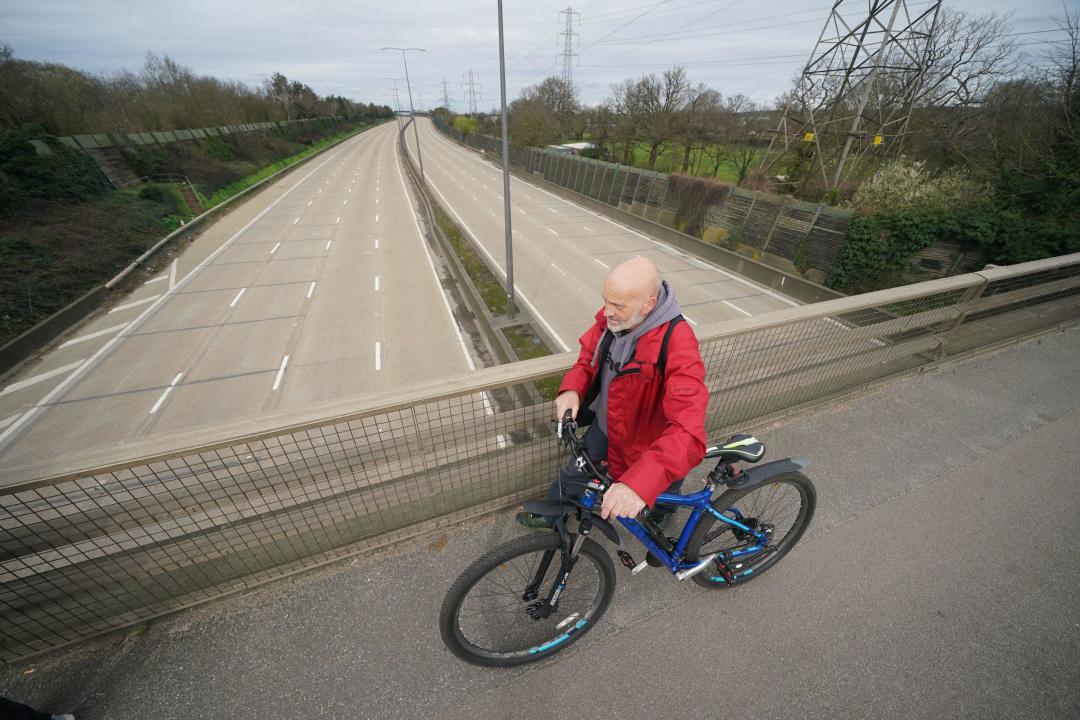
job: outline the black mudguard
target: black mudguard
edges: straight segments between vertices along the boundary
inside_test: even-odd
[[[773,477],[785,473],[798,471],[810,464],[808,460],[796,458],[785,458],[744,470],[742,474],[727,484],[730,489],[743,489],[767,483]]]
[[[568,514],[576,514],[583,508],[569,501],[560,502],[549,500],[530,500],[523,503],[523,507],[529,512],[536,514],[552,516],[560,516]],[[597,528],[612,542],[621,548],[622,544],[620,536],[612,525],[607,521],[601,518],[593,512],[591,520],[593,526]]]

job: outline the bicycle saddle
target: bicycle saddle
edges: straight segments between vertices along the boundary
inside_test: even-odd
[[[744,461],[750,463],[757,463],[765,455],[765,445],[752,436],[745,434],[736,434],[720,445],[707,448],[704,459],[712,459],[717,458],[727,462]]]

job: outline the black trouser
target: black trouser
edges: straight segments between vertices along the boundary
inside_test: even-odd
[[[39,712],[27,706],[4,697],[0,696],[0,718],[7,720],[51,720],[51,714]]]
[[[559,479],[549,487],[548,498],[552,500],[558,500],[560,493],[560,485],[562,485],[562,496],[578,498],[582,496],[585,489],[582,484],[588,481],[588,476],[576,468],[574,464],[575,460],[571,455],[570,461],[559,471]],[[587,428],[584,438],[586,450],[590,458],[596,463],[607,458],[608,450],[608,439],[595,422]],[[674,510],[667,507],[659,507],[652,512],[654,520],[658,522]],[[674,482],[667,488],[666,493],[681,493],[683,478]],[[552,516],[547,518],[553,522],[556,518]]]

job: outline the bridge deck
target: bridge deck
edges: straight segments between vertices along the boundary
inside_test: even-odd
[[[775,717],[1075,717],[1080,709],[1080,633],[1076,625],[1080,564],[1071,540],[1080,529],[1080,486],[1074,481],[1080,456],[1080,329],[1076,328],[892,384],[876,392],[761,429],[772,456],[808,455],[820,498],[818,514],[805,542],[769,575],[734,593],[712,593],[652,571],[634,578],[618,567],[619,586],[609,614],[591,635],[558,658],[527,670],[491,671],[464,665],[443,649],[435,626],[439,604],[449,582],[474,556],[519,532],[506,511],[364,560],[351,561],[173,616],[127,636],[117,634],[42,658],[29,678],[20,677],[21,666],[0,673],[0,693],[88,720],[107,717],[203,717],[206,711],[256,717],[405,717],[504,718],[579,706],[582,693],[616,717],[704,716]],[[659,674],[670,663],[677,678],[703,677],[692,692],[678,693]]]

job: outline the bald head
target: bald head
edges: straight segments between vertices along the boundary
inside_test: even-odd
[[[639,255],[618,265],[609,272],[603,286],[604,312],[609,328],[616,332],[635,328],[655,306],[661,287],[661,278],[659,270],[653,261]]]

